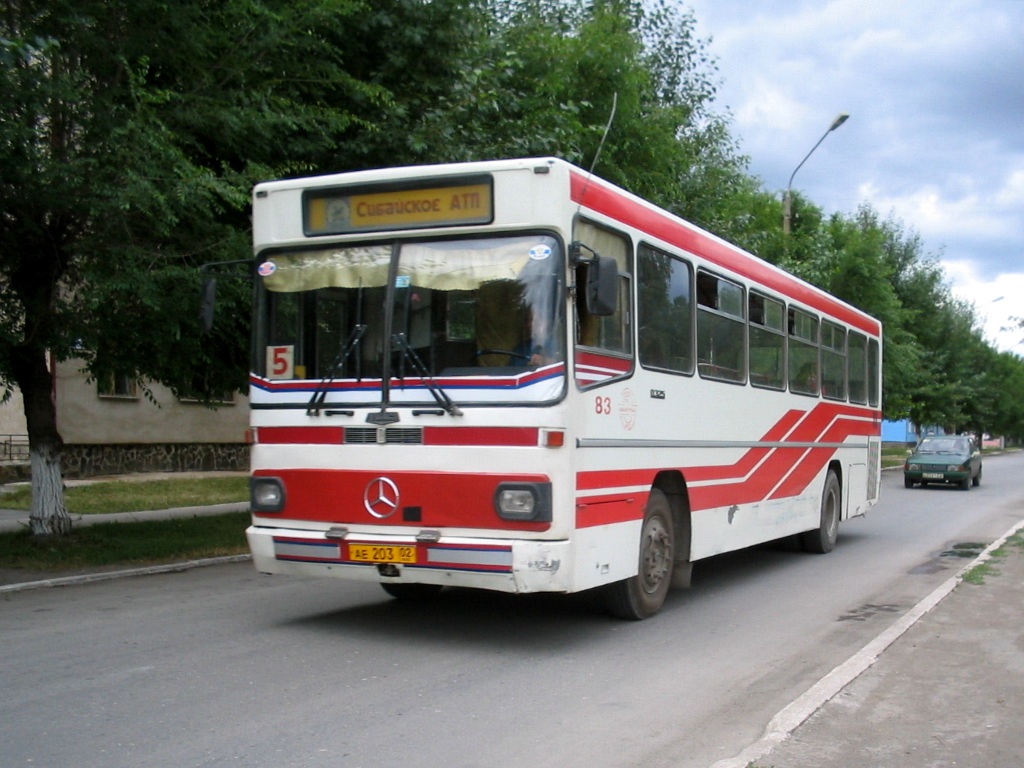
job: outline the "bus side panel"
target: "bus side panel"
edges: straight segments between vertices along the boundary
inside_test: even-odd
[[[583,528],[577,531],[574,539],[572,583],[575,591],[588,589],[629,578],[637,574],[639,565],[638,558],[642,520]]]
[[[794,497],[700,510],[692,514],[692,537],[691,560],[694,561],[720,554],[741,549],[806,531],[817,527],[819,523],[822,484],[816,482],[807,493]]]

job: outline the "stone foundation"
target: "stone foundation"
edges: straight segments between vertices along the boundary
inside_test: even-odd
[[[249,446],[245,444],[184,444],[75,445],[64,445],[61,461],[62,473],[65,478],[79,478],[95,476],[151,472],[218,471],[246,471],[249,466]]]

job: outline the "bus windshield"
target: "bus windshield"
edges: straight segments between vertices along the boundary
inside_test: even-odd
[[[561,397],[565,380],[564,261],[558,241],[549,235],[392,242],[273,253],[265,257],[258,270],[260,280],[254,370],[272,388],[276,382],[304,380],[325,393],[330,404],[433,403],[437,386],[449,389],[452,400],[464,402],[543,402]]]

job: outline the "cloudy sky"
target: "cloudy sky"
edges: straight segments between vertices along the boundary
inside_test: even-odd
[[[780,196],[795,168],[842,111],[850,114],[848,121],[829,135],[795,176],[792,186],[827,212],[853,213],[864,202],[921,236],[926,252],[939,257],[955,294],[973,303],[985,321],[986,338],[998,348],[1024,355],[1024,330],[1002,331],[1012,316],[1024,317],[1024,0],[776,0],[684,0],[694,10],[699,36],[711,39],[710,51],[718,59],[721,81],[717,105],[733,114],[733,132],[751,161],[750,170]]]

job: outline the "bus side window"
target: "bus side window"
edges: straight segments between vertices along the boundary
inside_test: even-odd
[[[751,385],[773,389],[784,389],[786,381],[785,358],[786,337],[785,332],[785,305],[780,301],[764,296],[752,291],[749,296],[749,360]]]
[[[822,320],[821,329],[822,381],[822,395],[828,399],[846,400],[846,330],[837,324]]]
[[[630,315],[630,295],[629,242],[624,236],[582,220],[577,220],[574,230],[574,239],[584,244],[587,249],[602,256],[614,259],[619,268],[619,296],[614,314],[602,316],[594,315],[587,312],[585,295],[589,265],[583,262],[576,267],[575,281],[576,287],[576,344],[622,354],[632,354]]]
[[[746,379],[746,334],[744,292],[742,286],[709,273],[699,271],[697,275],[697,353],[698,371],[703,377],[743,383]]]
[[[866,352],[867,340],[865,336],[851,330],[848,336],[848,375],[849,397],[851,402],[859,404],[867,404],[867,371],[866,366],[867,356]]]
[[[642,244],[638,250],[638,280],[639,350],[641,363],[646,366],[681,373],[692,373],[694,365],[693,346],[693,314],[694,300],[693,269],[686,261]]]
[[[868,402],[871,407],[877,407],[880,403],[880,377],[879,373],[881,363],[879,342],[874,339],[870,339],[868,343]]]
[[[818,334],[818,319],[814,316],[790,306],[788,314],[789,352],[789,372],[790,390],[797,393],[817,396],[820,390],[820,380]]]

